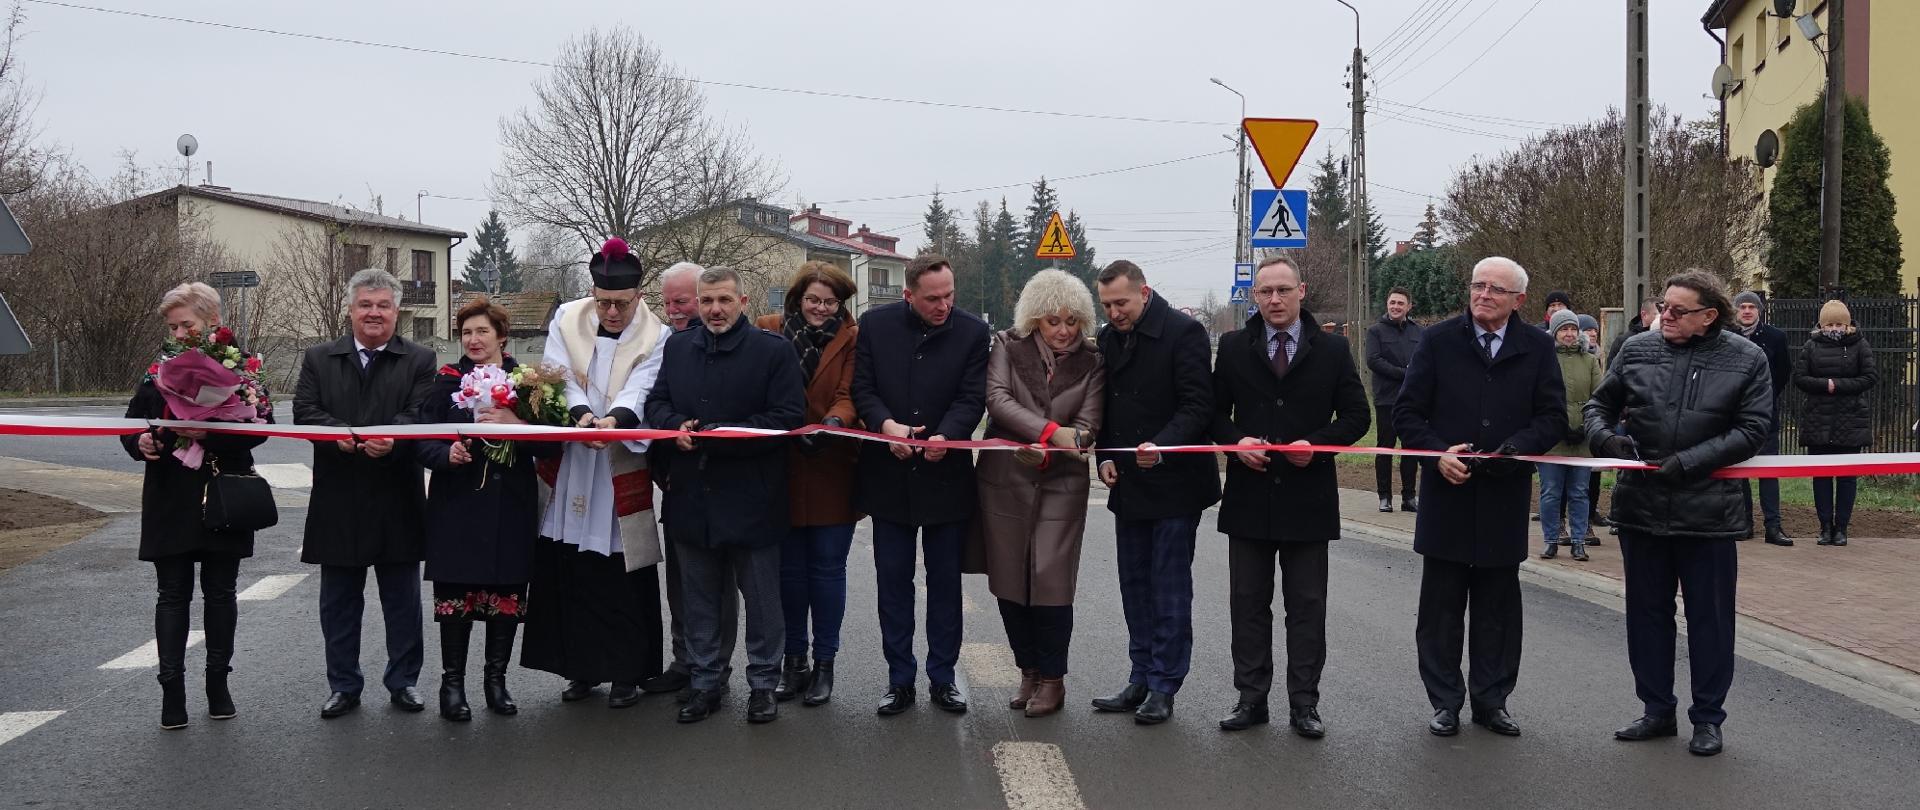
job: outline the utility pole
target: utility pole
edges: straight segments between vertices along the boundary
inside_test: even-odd
[[[1238,166],[1234,193],[1235,239],[1235,263],[1246,263],[1251,261],[1250,237],[1247,207],[1249,203],[1250,188],[1247,164],[1247,153],[1248,143],[1245,125],[1246,111],[1246,101],[1245,96],[1218,78],[1210,78],[1210,82],[1223,88],[1239,97],[1241,104],[1240,124],[1237,128],[1237,140]]]
[[[1622,209],[1623,222],[1622,263],[1622,334],[1627,327],[1625,322],[1647,297],[1648,229],[1648,154],[1649,150],[1647,17],[1649,0],[1626,0],[1626,72],[1623,132],[1623,186]]]
[[[1359,10],[1346,0],[1335,0],[1353,11],[1355,26],[1355,45],[1349,70],[1350,102],[1352,117],[1351,133],[1350,192],[1351,209],[1349,230],[1352,237],[1352,269],[1350,273],[1346,335],[1357,366],[1366,370],[1362,333],[1371,321],[1369,314],[1371,302],[1369,283],[1368,228],[1370,221],[1367,197],[1365,133],[1365,64],[1361,41],[1361,23]]]
[[[1823,299],[1835,297],[1840,293],[1839,274],[1841,228],[1844,122],[1846,102],[1845,79],[1845,32],[1843,26],[1843,0],[1828,0],[1828,43],[1826,84],[1823,113],[1823,166],[1820,216],[1821,230],[1820,275]]]

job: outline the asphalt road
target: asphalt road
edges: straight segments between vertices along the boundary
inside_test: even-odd
[[[835,701],[823,708],[786,704],[772,726],[746,725],[744,684],[737,682],[721,716],[694,726],[676,725],[670,698],[651,697],[630,710],[610,711],[601,700],[562,705],[559,678],[517,669],[509,677],[522,713],[501,719],[479,708],[477,659],[469,664],[476,718],[465,725],[393,710],[380,697],[376,674],[384,662],[376,600],[370,593],[363,665],[374,683],[360,712],[332,722],[316,717],[325,694],[314,570],[296,562],[301,511],[287,511],[242,570],[242,589],[270,575],[305,575],[278,597],[243,602],[233,685],[241,715],[223,723],[205,718],[198,646],[189,651],[190,728],[171,732],[158,729],[159,692],[151,667],[101,669],[151,641],[152,574],[134,559],[138,516],[120,514],[104,530],[0,577],[0,807],[596,807],[612,805],[862,807],[1602,807],[1674,805],[1703,808],[1920,806],[1911,773],[1920,756],[1920,726],[1743,659],[1728,707],[1727,753],[1711,760],[1689,756],[1682,739],[1623,745],[1609,731],[1637,715],[1618,611],[1554,591],[1526,585],[1527,632],[1521,681],[1510,705],[1526,734],[1512,740],[1469,727],[1452,740],[1429,736],[1412,642],[1419,559],[1405,549],[1346,539],[1335,544],[1322,710],[1331,734],[1318,743],[1296,738],[1283,723],[1229,735],[1214,724],[1232,703],[1223,537],[1204,529],[1196,563],[1195,662],[1171,724],[1137,728],[1128,717],[1093,714],[1085,701],[1123,683],[1127,667],[1108,516],[1096,505],[1085,545],[1066,712],[1030,720],[1004,708],[1014,674],[984,577],[969,577],[963,668],[974,710],[958,718],[921,704],[907,715],[880,719],[872,711],[885,680],[874,613],[870,535],[863,523],[850,562],[850,601]],[[437,685],[437,649],[429,626],[425,695]],[[7,438],[0,455],[32,456],[36,449]]]

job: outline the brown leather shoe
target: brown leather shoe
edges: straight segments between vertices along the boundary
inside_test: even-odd
[[[1021,674],[1021,682],[1016,696],[1008,704],[1010,710],[1023,710],[1027,708],[1035,692],[1038,680],[1037,671],[1032,669],[1022,669]]]
[[[1025,717],[1040,717],[1050,715],[1059,711],[1064,703],[1065,695],[1063,678],[1038,678],[1032,695],[1026,703]]]

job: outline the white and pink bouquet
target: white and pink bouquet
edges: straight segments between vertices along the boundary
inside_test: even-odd
[[[565,371],[556,367],[519,365],[509,371],[495,364],[478,365],[461,376],[459,388],[451,395],[453,406],[479,415],[495,408],[503,408],[513,412],[521,421],[531,425],[566,426],[570,424],[565,401]],[[510,466],[515,460],[513,441],[493,441],[482,439],[489,459]],[[443,374],[458,373],[452,365],[442,369]]]

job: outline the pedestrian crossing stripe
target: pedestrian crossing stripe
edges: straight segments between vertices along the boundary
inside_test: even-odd
[[[1054,211],[1036,248],[1034,256],[1038,259],[1073,259],[1078,253],[1073,245],[1059,213]]]

